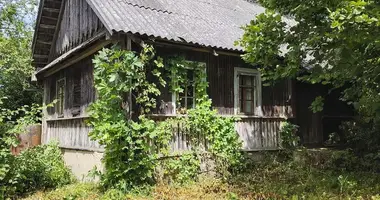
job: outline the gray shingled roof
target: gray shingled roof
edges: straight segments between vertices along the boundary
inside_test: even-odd
[[[242,26],[249,23],[256,15],[264,12],[264,8],[256,3],[252,3],[242,0],[86,0],[110,32],[123,32],[135,34],[151,36],[164,39],[215,48],[242,51],[241,47],[234,46],[234,42],[240,38],[243,33]]]

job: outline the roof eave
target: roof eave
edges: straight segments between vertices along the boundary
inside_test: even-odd
[[[41,19],[43,9],[42,9],[44,5],[45,0],[41,0],[39,5],[37,19],[36,18],[35,30],[33,35],[32,50],[32,56],[34,55],[35,51],[35,47],[37,39],[37,35],[39,30],[39,27]]]

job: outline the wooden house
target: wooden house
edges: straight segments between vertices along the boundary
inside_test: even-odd
[[[44,89],[44,104],[57,100],[55,106],[44,111],[42,139],[44,143],[57,139],[65,153],[66,161],[79,173],[85,173],[89,168],[79,163],[97,164],[103,149],[97,142],[89,140],[88,134],[91,129],[85,122],[88,117],[86,109],[96,98],[93,83],[93,57],[100,49],[118,43],[128,50],[138,51],[141,42],[152,44],[162,57],[179,54],[185,56],[187,60],[203,63],[207,72],[209,87],[208,92],[213,101],[213,105],[221,115],[238,115],[242,120],[236,124],[236,129],[242,139],[244,150],[251,151],[277,149],[279,145],[279,132],[281,122],[289,120],[300,125],[301,137],[304,144],[322,144],[325,139],[323,133],[324,113],[313,114],[308,108],[313,99],[322,92],[319,88],[289,80],[284,80],[273,86],[264,87],[258,70],[244,63],[240,56],[243,52],[242,48],[233,44],[243,35],[242,26],[250,22],[257,14],[262,13],[265,9],[253,1],[237,0],[41,0],[33,43],[33,57],[38,79]],[[158,109],[154,115],[158,117],[169,117],[176,114],[175,100],[168,90],[163,92]],[[183,148],[179,132],[173,139],[173,148]],[[187,101],[183,103],[183,107],[193,107],[191,92],[184,97]],[[329,117],[340,119],[338,115]]]

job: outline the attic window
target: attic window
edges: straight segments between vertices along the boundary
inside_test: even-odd
[[[245,68],[235,68],[234,78],[234,82],[235,102],[234,100],[235,108],[235,114],[254,115],[261,115],[261,79],[260,74],[257,70],[253,69]]]
[[[58,80],[56,86],[57,84],[57,96],[56,110],[59,118],[64,116],[64,112],[65,94],[65,86],[66,82],[65,78]]]

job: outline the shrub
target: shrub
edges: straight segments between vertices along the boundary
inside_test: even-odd
[[[288,122],[285,122],[281,124],[281,128],[280,132],[281,138],[281,147],[287,149],[294,149],[298,147],[299,145],[300,139],[298,135],[297,137],[297,132],[299,127],[296,125],[292,124]]]
[[[59,187],[73,182],[74,180],[73,176],[69,169],[65,167],[64,161],[60,149],[56,143],[51,143],[53,144],[44,145],[29,149],[23,152],[18,156],[8,156],[9,170],[1,177],[0,188],[1,195],[6,198],[9,198],[28,193],[38,190]]]
[[[380,125],[373,122],[368,122],[358,121],[356,122],[346,122],[341,125],[341,129],[342,129],[349,148],[353,149],[356,153],[363,154],[376,152],[380,152],[380,136],[379,132],[380,128]]]

